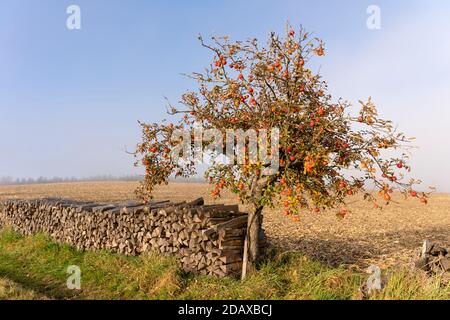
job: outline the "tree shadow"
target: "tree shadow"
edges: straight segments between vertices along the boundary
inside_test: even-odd
[[[290,237],[287,246],[281,247],[278,239],[274,239],[269,236],[268,240],[271,246],[282,251],[297,251],[313,260],[318,261],[330,267],[335,267],[345,265],[354,265],[360,267],[366,267],[369,265],[368,261],[380,259],[383,257],[388,257],[399,260],[399,254],[405,255],[410,254],[410,259],[415,259],[414,250],[418,251],[425,239],[439,243],[445,246],[450,246],[450,230],[446,227],[440,228],[431,228],[419,230],[410,230],[369,235],[361,239],[348,238],[343,240],[341,239],[325,239],[307,237],[299,238]]]
[[[8,279],[16,283],[25,289],[28,289],[33,291],[40,295],[44,296],[50,299],[62,300],[71,299],[76,299],[80,295],[81,291],[70,290],[62,286],[60,282],[54,282],[46,281],[43,279],[38,279],[32,276],[28,276],[24,274],[10,271],[8,270],[0,269],[0,276]]]

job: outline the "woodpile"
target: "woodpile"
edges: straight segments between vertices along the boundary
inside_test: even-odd
[[[449,278],[450,272],[450,248],[446,248],[435,243],[432,243],[426,240],[425,240],[422,247],[421,254],[419,259],[416,263],[416,267],[427,272],[427,273],[440,276],[445,275]]]
[[[154,202],[144,205],[136,202],[114,203],[104,203],[84,202],[55,198],[47,198],[36,200],[16,200],[6,201],[0,204],[0,226],[10,226],[16,231],[24,235],[43,233],[48,234],[53,240],[71,245],[80,250],[108,250],[127,255],[139,255],[151,250],[177,257],[184,271],[221,277],[241,273],[243,248],[247,224],[247,214],[240,212],[237,205],[204,205],[203,199],[198,199],[192,202],[175,203],[167,201]]]

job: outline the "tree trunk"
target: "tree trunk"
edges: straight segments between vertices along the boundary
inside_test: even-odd
[[[257,208],[254,212],[249,213],[248,218],[248,222],[246,235],[244,245],[244,250],[242,270],[242,274],[241,279],[245,279],[247,272],[255,268],[256,264],[260,257],[259,243],[260,233],[262,225],[262,216],[263,206]]]

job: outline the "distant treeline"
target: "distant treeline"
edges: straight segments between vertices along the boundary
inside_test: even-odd
[[[49,177],[27,178],[0,177],[0,185],[31,184],[59,183],[68,182],[72,182],[95,181],[138,181],[142,179],[142,177],[138,175],[115,176],[109,175],[99,175],[85,178],[69,177]]]
[[[57,183],[83,182],[102,181],[139,181],[143,180],[143,176],[139,175],[127,175],[121,176],[103,175],[94,176],[85,178],[69,177],[49,177],[27,178],[15,178],[7,176],[8,177],[0,177],[0,185],[15,185],[34,184]],[[193,177],[189,179],[183,179],[179,178],[175,179],[170,179],[171,181],[184,182],[204,182],[205,180],[200,177]]]

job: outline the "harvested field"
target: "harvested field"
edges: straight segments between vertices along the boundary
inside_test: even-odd
[[[369,264],[375,264],[383,268],[411,263],[424,239],[450,244],[450,194],[434,194],[426,207],[417,201],[409,200],[397,204],[393,203],[382,211],[373,209],[356,196],[351,208],[352,212],[343,220],[337,218],[333,212],[324,212],[317,214],[310,213],[303,216],[301,222],[292,222],[281,214],[281,209],[266,209],[264,225],[268,238],[272,245],[288,250],[298,250],[315,259],[333,266],[345,264],[363,268]],[[136,182],[88,182],[78,183],[13,186],[0,186],[0,200],[9,199],[25,199],[54,196],[84,200],[107,201],[119,201],[132,199]],[[204,196],[207,203],[236,203],[234,196],[228,194],[215,202],[210,196],[210,186],[206,184],[192,183],[173,183],[159,189],[155,195],[157,199],[188,200]]]

